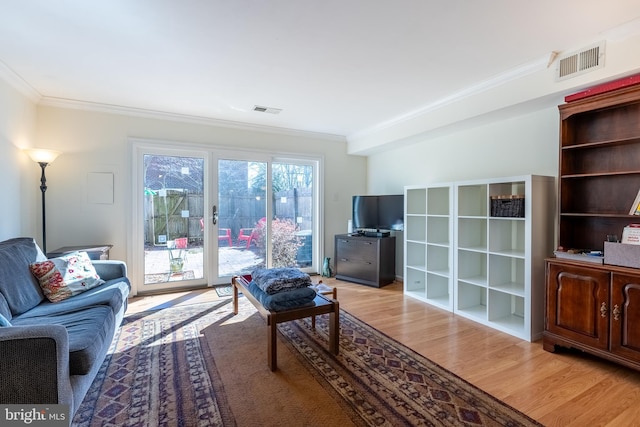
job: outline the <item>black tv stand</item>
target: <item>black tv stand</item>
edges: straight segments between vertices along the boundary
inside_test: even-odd
[[[395,236],[379,237],[371,237],[363,234],[353,235],[335,235],[335,262],[336,278],[375,287],[381,287],[395,281],[395,258],[396,240]]]

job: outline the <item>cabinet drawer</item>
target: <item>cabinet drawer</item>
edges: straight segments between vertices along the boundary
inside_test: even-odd
[[[368,240],[348,239],[338,239],[337,250],[337,257],[353,260],[359,260],[374,263],[377,257],[377,242]]]
[[[350,260],[338,259],[336,262],[336,270],[339,275],[348,277],[357,278],[363,281],[377,282],[377,272],[376,265],[362,260]]]

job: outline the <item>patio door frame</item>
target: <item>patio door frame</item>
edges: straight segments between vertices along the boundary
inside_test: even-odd
[[[202,146],[188,145],[163,141],[158,141],[135,139],[130,139],[132,146],[132,211],[129,254],[130,252],[129,275],[132,279],[132,289],[134,295],[140,295],[207,287],[210,273],[212,271],[211,263],[216,262],[211,255],[212,250],[216,251],[211,246],[210,232],[207,232],[206,221],[211,212],[206,206],[212,206],[215,201],[211,199],[211,181],[207,178],[212,175],[211,166],[211,151]],[[144,201],[142,195],[145,187],[143,160],[145,155],[152,155],[172,157],[185,157],[202,158],[204,162],[203,181],[203,203],[205,207],[205,229],[203,239],[203,278],[149,284],[145,284],[144,217]]]
[[[129,224],[128,270],[132,281],[132,295],[145,294],[207,287],[231,282],[229,277],[218,277],[218,248],[217,227],[212,224],[212,205],[219,206],[218,195],[218,160],[223,159],[262,162],[267,162],[266,195],[272,195],[272,164],[288,162],[312,165],[314,172],[313,198],[312,265],[301,270],[311,274],[320,272],[324,250],[324,229],[321,213],[323,206],[323,158],[319,156],[311,156],[298,153],[282,153],[257,150],[241,150],[213,145],[137,138],[129,138],[132,156],[131,217]],[[143,199],[140,195],[144,187],[142,160],[146,154],[186,157],[202,157],[204,161],[204,234],[203,279],[169,282],[160,286],[152,285],[153,289],[145,289],[144,280],[144,242]],[[271,217],[273,210],[271,197],[267,197],[267,217]],[[266,254],[267,265],[271,265],[271,250],[269,242]],[[270,242],[270,225],[266,239]]]

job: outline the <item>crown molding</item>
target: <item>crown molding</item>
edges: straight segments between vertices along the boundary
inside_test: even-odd
[[[0,60],[0,78],[6,82],[11,86],[17,90],[22,94],[31,100],[32,102],[37,103],[41,100],[42,96],[39,92],[23,79],[13,70],[6,64]]]
[[[417,118],[421,117],[446,106],[485,92],[514,80],[524,77],[544,69],[548,67],[549,55],[496,75],[492,78],[454,93],[417,109],[396,117],[390,120],[380,123],[373,127],[348,135],[347,140],[357,140]]]
[[[124,106],[89,102],[55,97],[51,97],[43,96],[37,105],[53,107],[98,112],[151,119],[172,121],[209,126],[228,128],[239,130],[294,136],[309,138],[316,138],[340,142],[346,142],[346,136],[339,135],[262,125],[218,119],[207,117],[136,108]]]

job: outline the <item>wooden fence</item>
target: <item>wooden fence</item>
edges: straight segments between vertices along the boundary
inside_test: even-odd
[[[203,222],[211,220],[212,213],[210,208],[205,208],[203,195],[184,192],[176,190],[166,190],[166,197],[155,194],[145,195],[145,244],[149,246],[164,246],[167,240],[187,237],[190,245],[197,245],[203,243]],[[234,196],[220,196],[218,210],[218,228],[230,228],[234,241],[242,228],[253,228],[260,219],[266,216],[266,203],[264,199],[250,196]],[[287,219],[296,224],[298,230],[308,230],[312,228],[313,199],[311,189],[293,189],[277,193],[273,201],[274,217],[281,219]]]

